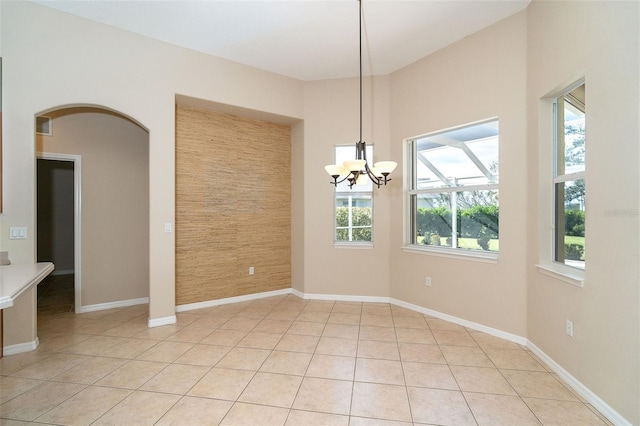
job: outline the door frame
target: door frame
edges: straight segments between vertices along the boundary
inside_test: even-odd
[[[81,155],[59,153],[43,152],[37,152],[37,159],[61,161],[68,161],[73,162],[74,166],[74,311],[77,313],[81,312],[81,252],[81,161]],[[36,247],[37,245],[37,234],[36,236]],[[37,200],[36,202],[36,210],[37,208]]]

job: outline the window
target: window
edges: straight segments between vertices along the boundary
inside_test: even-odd
[[[339,243],[369,243],[373,241],[372,229],[373,215],[373,190],[372,183],[367,177],[363,183],[356,184],[351,189],[347,181],[340,183],[335,189],[335,205],[334,212],[335,233],[334,242]],[[355,145],[335,146],[335,164],[342,164],[343,161],[355,159]],[[373,149],[371,145],[366,146],[366,155],[368,159],[373,159]]]
[[[585,85],[583,83],[554,99],[555,149],[553,187],[554,185],[554,260],[574,268],[585,269]]]
[[[499,141],[498,120],[492,120],[410,139],[408,145],[409,166],[408,171],[408,244],[428,248],[443,248],[480,252],[497,252],[499,248],[498,161]]]

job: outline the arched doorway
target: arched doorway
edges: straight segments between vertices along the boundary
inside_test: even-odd
[[[70,197],[57,197],[58,190],[52,185],[48,191],[38,187],[37,211],[38,223],[36,228],[38,261],[56,261],[57,253],[43,249],[45,245],[49,248],[59,248],[72,245],[74,253],[72,267],[68,267],[68,259],[58,258],[59,265],[49,279],[61,281],[59,276],[72,274],[74,285],[74,312],[80,313],[148,302],[149,290],[149,145],[148,131],[138,123],[122,114],[101,107],[89,106],[56,108],[37,115],[49,123],[46,127],[37,126],[37,130],[47,130],[36,133],[36,151],[40,161],[73,163],[74,196],[73,245],[68,241],[70,233],[50,228],[56,216],[68,226],[69,218],[59,217],[65,209],[60,204]],[[53,208],[61,211],[42,214],[40,209]],[[49,217],[51,223],[40,223],[40,217]],[[47,181],[39,178],[39,185],[45,186]],[[50,198],[46,204],[43,198]]]

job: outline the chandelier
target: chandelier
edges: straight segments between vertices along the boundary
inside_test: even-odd
[[[358,0],[359,6],[359,82],[360,96],[359,100],[360,104],[360,136],[359,140],[356,144],[356,156],[355,160],[344,161],[343,164],[328,165],[324,168],[333,179],[332,185],[336,186],[344,181],[348,181],[350,188],[357,184],[366,182],[367,177],[379,188],[391,180],[388,176],[396,167],[398,163],[391,161],[381,161],[377,162],[370,168],[366,156],[366,144],[362,139],[362,109],[363,111],[362,102],[362,1]]]

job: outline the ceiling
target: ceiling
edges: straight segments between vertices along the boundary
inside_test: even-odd
[[[188,0],[174,1],[168,0],[36,0],[35,3],[180,46],[305,81],[358,76],[358,2],[354,0],[308,0],[286,1],[256,0],[252,1]],[[389,74],[473,33],[522,10],[528,6],[531,0],[412,0],[371,0],[363,2],[363,74],[383,75]]]

